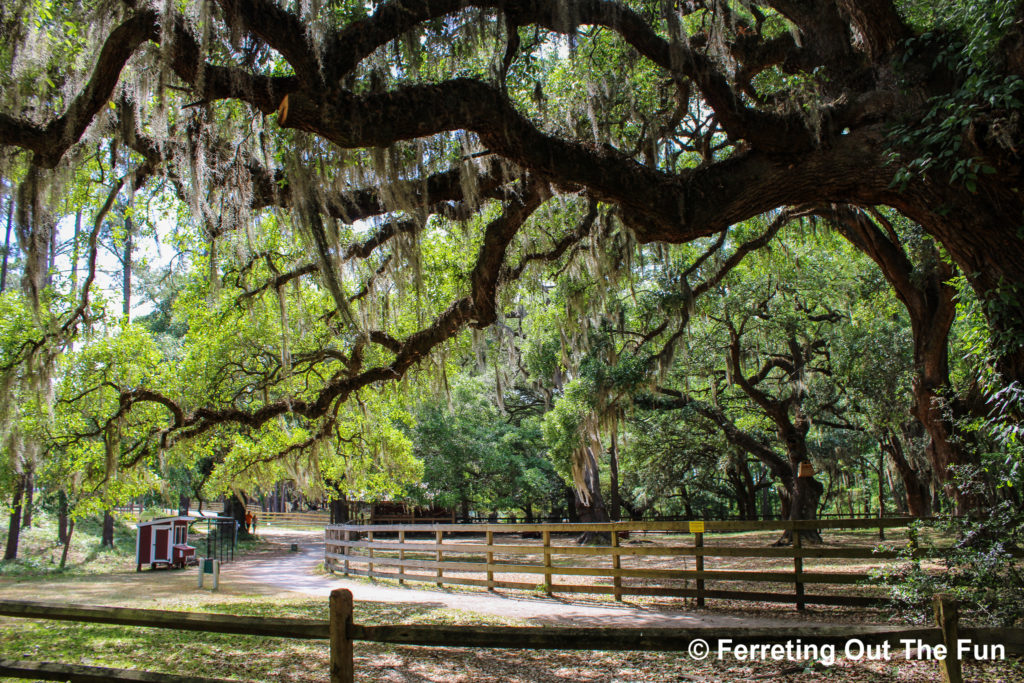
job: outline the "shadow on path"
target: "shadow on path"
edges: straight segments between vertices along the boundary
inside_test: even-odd
[[[260,558],[246,559],[227,566],[222,572],[222,581],[229,583],[234,579],[268,585],[309,595],[326,597],[335,588],[343,587],[352,591],[355,600],[429,605],[528,620],[542,624],[568,626],[675,627],[771,627],[821,623],[805,619],[756,617],[748,618],[633,605],[581,605],[555,597],[519,595],[512,597],[497,593],[476,593],[442,590],[427,590],[382,585],[367,579],[346,579],[339,576],[314,573],[323,558],[324,547],[318,532],[296,532],[292,534],[276,529],[273,535],[264,538],[281,544],[281,551]],[[286,549],[292,543],[298,543],[299,552],[291,552]]]

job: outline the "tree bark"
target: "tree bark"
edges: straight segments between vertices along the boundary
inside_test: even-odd
[[[236,522],[238,539],[243,541],[251,537],[245,524],[246,506],[245,500],[233,491],[226,499],[224,506],[224,516],[233,518]]]
[[[24,497],[22,527],[24,529],[31,528],[33,519],[34,489],[34,468],[28,468],[25,473],[25,493]]]
[[[344,524],[349,522],[349,510],[347,497],[336,488],[336,497],[330,499],[329,505],[330,513],[330,519],[332,524]]]
[[[804,468],[810,468],[806,439],[811,424],[803,408],[804,395],[803,378],[809,358],[809,349],[800,346],[793,336],[788,341],[787,365],[783,369],[789,378],[790,394],[783,399],[774,398],[758,388],[757,384],[767,375],[764,370],[749,379],[744,373],[741,362],[740,334],[730,325],[730,343],[727,361],[737,385],[759,407],[775,426],[777,439],[784,445],[789,465],[788,472],[783,471],[781,477],[785,492],[782,499],[784,520],[816,520],[819,502],[824,490],[823,485],[814,478],[813,473],[805,475]],[[800,531],[802,538],[819,543],[823,540],[817,530]],[[792,542],[792,534],[787,529],[776,543],[781,544]]]
[[[739,517],[744,520],[757,520],[756,490],[750,470],[746,460],[746,453],[743,452],[732,457],[726,469],[726,476],[733,490],[737,503],[737,509]]]
[[[889,429],[879,442],[881,450],[888,455],[899,475],[906,493],[906,506],[911,516],[918,517],[925,517],[930,516],[931,510],[929,490],[917,472],[906,459],[901,439]]]
[[[114,548],[114,519],[110,509],[104,511],[102,526],[101,546],[105,548]]]
[[[576,505],[577,496],[573,487],[563,484],[563,496],[565,507],[566,517],[570,523],[578,523],[580,520]]]
[[[617,420],[615,426],[612,430],[610,437],[609,462],[609,474],[610,496],[608,508],[609,516],[611,520],[617,520],[621,519],[621,500],[619,488],[618,438]]]
[[[930,441],[925,451],[933,470],[960,514],[982,504],[983,500],[960,489],[953,481],[953,468],[963,465],[977,465],[977,461],[969,448],[962,447],[967,435],[956,433],[955,421],[962,410],[959,403],[948,399],[951,390],[949,380],[948,337],[956,313],[955,292],[949,281],[955,273],[935,247],[928,256],[929,267],[925,270],[915,267],[901,246],[888,237],[871,218],[863,212],[844,207],[832,207],[831,214],[848,240],[876,263],[907,311],[911,322],[915,376],[912,383],[913,403],[911,411],[928,433]]]
[[[68,536],[68,519],[69,515],[67,494],[62,488],[58,492],[58,542],[62,544],[66,543]]]
[[[25,484],[23,474],[20,474],[15,477],[14,493],[12,503],[12,508],[9,519],[9,523],[7,539],[4,556],[4,560],[13,560],[17,558],[20,536],[22,513],[22,503]]]
[[[6,228],[3,252],[2,257],[2,264],[0,264],[0,293],[5,292],[10,250],[10,241],[13,222],[13,213],[14,203],[13,198],[9,198],[7,210]]]
[[[592,448],[583,446],[584,465],[582,469],[583,479],[583,490],[575,490],[575,508],[578,521],[585,524],[606,523],[610,521],[600,488],[598,464]],[[610,536],[604,533],[586,532],[577,539],[579,544],[601,544],[610,543]]]
[[[70,546],[75,526],[75,522],[73,518],[69,524],[63,542],[63,548],[59,567],[62,571],[65,568],[69,553]]]

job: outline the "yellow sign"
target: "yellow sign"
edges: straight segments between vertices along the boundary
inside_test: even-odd
[[[705,533],[705,521],[690,521],[689,524],[689,529],[690,533]]]

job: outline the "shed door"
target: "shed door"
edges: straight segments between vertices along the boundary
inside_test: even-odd
[[[147,525],[138,527],[137,552],[138,550],[137,564],[150,564],[152,555],[152,531],[151,526]]]
[[[170,527],[155,527],[154,532],[153,550],[150,562],[170,562]]]

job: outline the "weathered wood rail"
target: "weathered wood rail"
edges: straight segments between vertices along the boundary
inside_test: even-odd
[[[913,640],[930,646],[944,644],[952,655],[939,662],[945,681],[963,683],[957,638],[968,639],[974,645],[1002,646],[1007,654],[1024,654],[1024,629],[960,628],[957,603],[943,596],[935,597],[936,627],[872,626],[800,626],[784,628],[577,628],[410,625],[369,626],[354,623],[352,593],[346,589],[335,589],[330,596],[329,621],[292,618],[275,618],[76,605],[58,603],[0,600],[0,615],[43,620],[62,620],[209,632],[330,641],[330,679],[332,683],[352,683],[355,674],[354,641],[421,646],[620,651],[688,651],[696,641],[706,646],[728,638],[733,645],[799,643],[803,645],[843,645],[854,638],[865,644],[887,643],[898,647],[902,641]],[[0,676],[93,683],[100,681],[124,681],[184,683],[225,683],[218,679],[48,662],[32,662],[0,658]]]
[[[329,524],[330,518],[328,512],[266,512],[255,509],[250,510],[257,520],[257,531],[264,526],[278,526],[298,528],[323,528]]]
[[[866,571],[811,571],[803,563],[810,559],[858,559],[880,561],[897,557],[898,550],[878,550],[872,546],[834,548],[801,544],[800,530],[897,528],[909,525],[911,518],[859,518],[798,521],[619,522],[603,524],[549,524],[328,525],[325,530],[325,564],[330,570],[348,575],[447,585],[463,585],[563,593],[612,594],[617,601],[631,595],[691,597],[702,607],[707,599],[792,603],[800,610],[807,604],[869,606],[878,604],[881,596],[808,594],[806,586],[863,584],[871,578]],[[780,547],[741,547],[714,544],[711,534],[764,530],[793,532],[794,544]],[[705,557],[790,559],[792,570],[726,570],[705,568]],[[693,540],[658,546],[626,545],[623,537],[636,532],[660,532],[683,535]],[[604,534],[609,540],[608,544],[580,546],[562,536],[585,532]],[[655,568],[638,566],[637,561],[643,558],[679,558],[682,568]],[[774,590],[741,590],[720,586],[732,582],[773,584]],[[529,544],[519,539],[499,544],[495,537],[539,533],[542,543]],[[942,548],[917,548],[909,551],[920,558],[940,556]],[[606,565],[579,564],[580,557],[608,557]],[[556,583],[556,577],[590,577],[590,581]],[[778,585],[791,584],[793,592],[781,592]],[[537,575],[537,581],[522,580],[523,575]],[[484,538],[466,542],[467,535]],[[507,575],[519,575],[519,580],[510,580]],[[635,566],[624,566],[627,558]],[[692,568],[685,567],[692,556]]]

